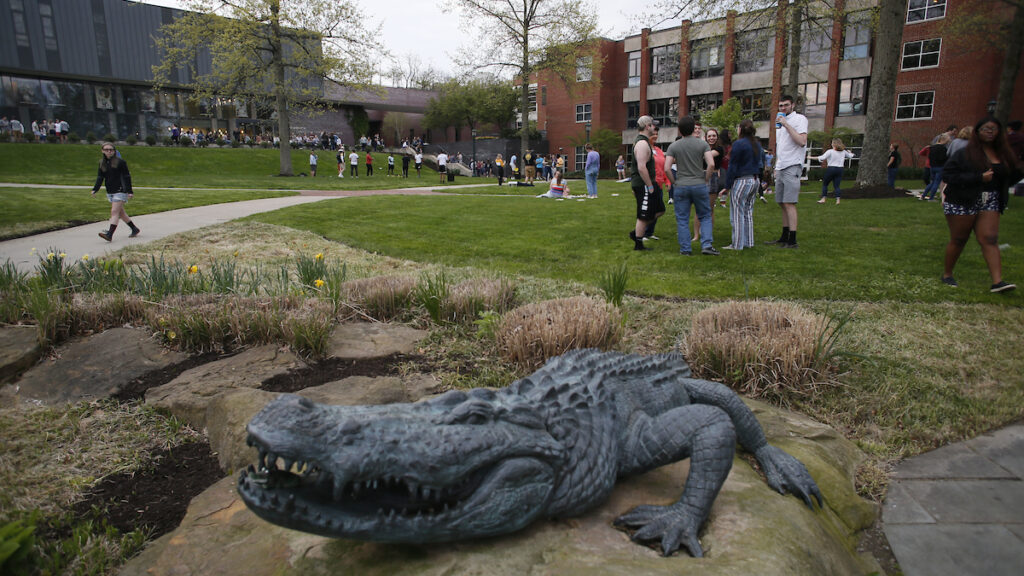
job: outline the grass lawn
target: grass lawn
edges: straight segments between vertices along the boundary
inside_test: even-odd
[[[153,147],[139,145],[120,147],[121,155],[129,164],[135,186],[167,188],[197,187],[208,188],[351,190],[366,190],[429,186],[443,187],[451,184],[440,182],[436,172],[424,167],[419,178],[411,166],[409,179],[386,176],[387,153],[374,153],[374,177],[365,176],[365,153],[360,153],[359,179],[351,179],[347,174],[344,179],[337,178],[337,165],[334,151],[318,151],[319,163],[318,177],[279,177],[279,151],[275,149],[249,148],[201,148]],[[22,144],[0,143],[0,182],[70,185],[93,185],[101,153],[99,144],[91,145]],[[300,149],[292,151],[293,173],[309,173],[309,151]],[[395,156],[395,173],[401,175],[401,156]],[[469,177],[457,177],[455,184],[471,183]],[[473,183],[495,181],[497,179],[472,179]]]
[[[76,223],[106,220],[110,217],[110,206],[102,190],[94,197],[86,190],[79,189],[23,188],[0,188],[4,208],[0,213],[0,240],[64,228]],[[296,192],[258,190],[147,190],[140,191],[127,205],[129,214],[133,216],[182,208],[253,199],[294,195]]]
[[[757,203],[754,209],[756,248],[739,252],[723,251],[722,257],[679,256],[672,205],[655,230],[662,240],[649,242],[650,252],[634,252],[627,234],[634,224],[635,203],[626,183],[600,182],[599,200],[554,200],[529,197],[450,196],[436,197],[374,197],[334,200],[252,216],[251,220],[279,224],[312,232],[345,244],[398,258],[595,284],[601,274],[625,261],[630,269],[629,290],[640,294],[709,299],[762,298],[922,302],[987,302],[1013,306],[1024,305],[1024,290],[1002,295],[988,294],[990,279],[976,242],[970,241],[955,271],[962,287],[953,290],[939,282],[943,253],[949,235],[939,203],[921,203],[907,197],[817,204],[815,195],[806,194],[799,204],[799,250],[786,250],[759,244],[780,234],[780,214],[770,195],[768,204]],[[1000,242],[1008,245],[1002,258],[1005,279],[1024,283],[1024,257],[1018,256],[1024,244],[1023,200],[1014,197],[1002,221]],[[727,210],[715,209],[715,246],[720,247],[731,242]]]

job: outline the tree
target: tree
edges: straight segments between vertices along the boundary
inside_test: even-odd
[[[478,79],[465,82],[450,80],[438,88],[438,96],[428,102],[423,124],[428,128],[467,127],[475,130],[482,124],[492,123],[502,127],[507,125],[513,116],[518,96],[509,83],[505,82]]]
[[[459,10],[468,29],[477,29],[477,41],[472,50],[460,57],[461,63],[476,69],[496,68],[513,72],[520,82],[519,109],[522,115],[524,127],[528,126],[530,109],[528,85],[534,74],[546,71],[565,81],[575,81],[577,58],[590,57],[593,66],[599,66],[600,60],[594,50],[597,25],[596,11],[586,4],[571,0],[523,0],[519,3],[508,0],[449,0],[446,10]],[[520,130],[520,158],[528,148],[529,130]]]
[[[403,136],[407,134],[411,122],[408,114],[402,112],[388,111],[382,122],[382,132],[388,137],[394,136],[393,145],[397,146],[401,143]]]
[[[737,98],[733,97],[717,108],[708,112],[701,111],[701,122],[703,126],[712,127],[719,131],[728,130],[735,136],[737,134],[736,129],[742,119],[753,118],[751,114],[744,115],[742,111],[742,107],[740,102]],[[691,111],[692,116],[695,111]]]
[[[363,27],[364,18],[356,4],[348,0],[183,0],[188,11],[171,24],[163,26],[156,43],[163,56],[161,64],[152,68],[157,87],[174,84],[180,68],[185,70],[183,85],[193,90],[192,98],[236,97],[254,101],[265,99],[269,90],[277,118],[280,141],[280,175],[293,175],[289,142],[291,111],[297,106],[311,111],[323,107],[323,83],[329,81],[356,88],[367,88],[372,70],[364,40],[374,35]],[[201,64],[211,60],[209,70]]]
[[[877,31],[869,87],[865,135],[857,173],[858,183],[862,186],[880,185],[887,182],[886,170],[895,102],[895,86],[902,46],[902,35],[908,0],[880,0],[876,13]]]

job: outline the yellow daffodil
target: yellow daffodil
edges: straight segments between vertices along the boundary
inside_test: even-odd
[[[321,279],[317,279],[316,281],[315,279],[314,285],[316,288],[320,288],[324,286],[325,282]]]
[[[84,254],[82,257],[82,260],[87,262],[89,260],[89,256],[88,254]]]
[[[52,260],[54,259],[56,255],[53,253],[51,252],[47,254],[47,258],[48,260]]]
[[[197,265],[191,265],[188,269],[188,274],[193,274],[197,273],[199,269]]]
[[[320,261],[321,261],[324,259],[324,255],[322,252],[315,254],[315,260]]]
[[[176,333],[173,331],[168,331],[166,334],[168,340],[174,340],[176,337]]]
[[[234,257],[237,257],[239,254],[238,250],[237,252],[236,250],[233,254]]]
[[[66,258],[66,253],[62,252],[59,255],[59,257],[63,259]]]

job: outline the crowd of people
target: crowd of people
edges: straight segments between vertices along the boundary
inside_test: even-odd
[[[30,130],[36,142],[46,142],[51,136],[58,143],[67,143],[70,127],[67,121],[56,118],[52,121],[47,120],[31,121]],[[19,119],[2,116],[0,120],[0,133],[9,133],[12,141],[19,142],[25,140],[25,126]]]

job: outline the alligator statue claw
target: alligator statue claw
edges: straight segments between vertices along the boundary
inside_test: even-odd
[[[694,378],[680,354],[644,356],[580,349],[549,360],[540,370],[499,390],[454,391],[412,404],[376,406],[328,406],[294,395],[282,395],[257,414],[248,425],[249,443],[258,449],[258,462],[240,474],[237,487],[242,500],[259,516],[278,525],[326,536],[382,542],[439,542],[496,535],[516,531],[541,518],[576,516],[605,502],[619,477],[639,474],[690,457],[690,474],[678,502],[669,506],[640,506],[616,519],[616,526],[632,530],[634,541],[658,543],[666,557],[681,547],[697,558],[704,554],[697,536],[732,465],[737,442],[756,457],[772,490],[794,494],[813,509],[812,499],[822,505],[822,495],[803,463],[768,443],[754,415],[733,391],[721,384]]]

